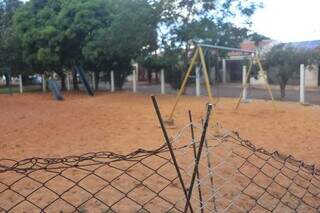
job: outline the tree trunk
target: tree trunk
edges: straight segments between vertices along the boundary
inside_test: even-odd
[[[152,70],[148,69],[148,83],[151,84],[152,82]]]
[[[96,88],[94,89],[98,90],[99,89],[100,75],[100,71],[97,70],[93,72],[95,73],[94,77],[95,75],[95,80],[94,78]]]
[[[75,91],[79,91],[78,79],[77,78],[77,73],[75,69],[72,70],[73,80],[73,87]]]
[[[286,99],[285,98],[285,94],[286,96],[285,92],[286,84],[282,83],[280,85],[281,99],[282,100]]]
[[[5,74],[5,86],[8,87],[10,86],[10,76],[7,74]]]
[[[65,79],[66,81],[66,75],[64,73],[60,76],[61,80],[61,89],[62,91],[66,91],[66,84]]]

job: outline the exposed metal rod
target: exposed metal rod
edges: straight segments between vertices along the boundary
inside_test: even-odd
[[[197,43],[198,46],[201,47],[211,48],[216,49],[220,49],[233,51],[242,52],[251,53],[255,53],[255,51],[245,49],[235,48],[222,46],[214,45],[205,44]]]

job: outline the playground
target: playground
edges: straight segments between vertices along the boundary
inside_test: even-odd
[[[1,133],[0,138],[1,155],[5,157],[14,155],[16,159],[23,159],[31,157],[59,157],[67,155],[75,155],[99,150],[110,150],[120,153],[127,153],[141,147],[151,149],[160,146],[164,141],[148,94],[134,94],[127,92],[114,93],[98,92],[95,97],[90,97],[82,93],[69,93],[63,94],[68,101],[60,102],[53,101],[50,94],[32,93],[11,96],[5,95],[0,95],[0,102],[5,104],[1,105],[0,124]],[[240,132],[241,136],[270,151],[277,150],[285,154],[293,154],[296,158],[305,160],[311,163],[320,164],[319,156],[320,146],[318,142],[320,138],[319,124],[320,120],[319,112],[320,108],[316,106],[305,107],[296,103],[290,103],[276,102],[277,111],[274,111],[270,101],[255,100],[250,103],[242,104],[237,112],[233,111],[237,99],[227,99],[221,98],[214,110],[214,114],[211,122],[217,122],[227,129]],[[207,97],[181,97],[175,116],[175,129],[169,129],[174,132],[188,122],[187,111],[191,109],[197,122],[204,114],[204,107],[207,101]],[[165,117],[169,115],[175,96],[159,96],[159,103]]]

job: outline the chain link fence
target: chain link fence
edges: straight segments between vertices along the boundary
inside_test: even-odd
[[[194,123],[190,114],[190,123],[180,129],[174,137],[168,137],[169,143],[153,150],[140,149],[127,155],[123,155],[110,152],[89,153],[84,155],[50,159],[34,158],[18,161],[7,159],[0,160],[0,212],[7,212],[320,212],[320,171],[314,166],[276,152],[271,153],[254,145],[249,141],[241,139],[238,133],[231,132],[218,126],[209,126]]]

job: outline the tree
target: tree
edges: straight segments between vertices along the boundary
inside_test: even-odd
[[[173,76],[182,76],[182,71],[186,69],[191,55],[191,50],[194,46],[195,42],[204,42],[210,44],[234,47],[238,47],[241,42],[248,37],[248,31],[245,26],[250,25],[250,18],[259,7],[262,7],[260,0],[250,0],[246,1],[236,0],[209,0],[205,1],[191,0],[154,0],[154,6],[157,7],[161,14],[162,19],[159,25],[159,32],[161,39],[159,43],[162,50],[165,50],[171,52],[167,56],[180,59],[176,63],[170,67],[175,67],[174,72],[178,71],[180,74],[176,74]],[[236,20],[242,19],[245,27],[238,27],[233,23]],[[219,55],[226,55],[225,51],[219,51]],[[174,52],[179,55],[176,56],[172,56],[173,51]],[[181,77],[175,80],[180,81]],[[177,83],[171,84],[176,85]],[[170,61],[171,59],[166,60]]]
[[[21,60],[20,59],[20,50],[18,42],[12,26],[14,13],[21,5],[21,1],[17,0],[0,0],[0,57],[0,67],[9,68],[14,75],[17,74]],[[6,78],[6,86],[8,86],[10,81],[8,73],[4,73]]]
[[[288,82],[292,77],[299,69],[299,65],[302,64],[308,63],[308,61],[311,57],[311,52],[297,49],[289,45],[284,44],[280,44],[273,47],[270,52],[266,56],[266,62],[268,69],[268,77],[272,80],[279,83],[281,92],[281,98],[284,99],[285,97],[285,90]]]
[[[116,1],[110,0],[71,0],[67,1],[59,0],[31,0],[22,7],[15,16],[15,28],[23,46],[24,56],[24,60],[32,67],[40,72],[46,71],[58,73],[62,80],[62,87],[64,90],[64,79],[65,75],[63,71],[66,69],[72,70],[75,65],[82,65],[87,70],[95,71],[98,76],[100,71],[106,71],[115,70],[116,82],[117,86],[120,90],[125,79],[132,69],[131,66],[131,61],[139,55],[150,51],[156,49],[157,37],[157,33],[156,29],[158,21],[155,11],[149,4],[147,0],[120,0]],[[74,87],[77,88],[76,74],[74,71]],[[96,81],[98,86],[98,77]]]

